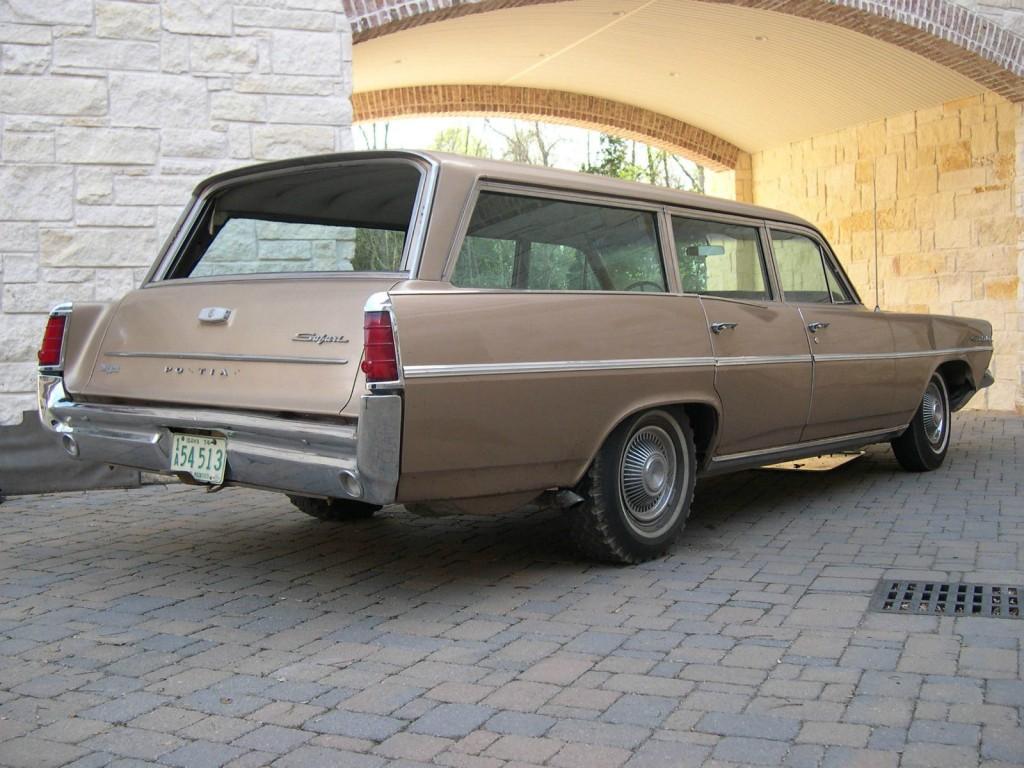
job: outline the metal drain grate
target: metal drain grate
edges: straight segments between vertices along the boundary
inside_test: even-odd
[[[869,606],[871,610],[908,615],[934,615],[958,617],[984,617],[1018,619],[1023,618],[1021,600],[1024,595],[1024,587],[1005,585],[883,580],[878,584]]]

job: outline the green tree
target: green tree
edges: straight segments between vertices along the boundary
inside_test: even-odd
[[[595,164],[589,161],[580,167],[581,172],[634,181],[645,181],[644,169],[635,163],[635,141],[634,143],[632,157],[626,140],[618,137],[602,134],[600,138],[600,143]]]
[[[451,127],[439,131],[434,137],[431,148],[440,151],[456,153],[473,157],[488,158],[492,157],[490,149],[485,142],[473,135],[469,127]]]

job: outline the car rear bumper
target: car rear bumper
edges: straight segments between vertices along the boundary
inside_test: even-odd
[[[166,406],[139,406],[74,401],[65,391],[62,376],[39,376],[39,411],[43,425],[61,436],[64,449],[75,458],[168,474],[173,431],[208,433],[227,438],[228,460],[224,484],[259,487],[302,495],[352,499],[382,505],[395,501],[399,472],[402,408],[400,394],[364,394],[358,424],[334,424],[220,410]]]

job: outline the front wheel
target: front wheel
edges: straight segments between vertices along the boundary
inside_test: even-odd
[[[695,451],[692,430],[685,416],[677,418],[665,410],[646,411],[627,420],[613,431],[599,451],[585,480],[586,501],[569,510],[571,536],[578,549],[587,556],[602,561],[618,563],[636,563],[659,556],[669,548],[683,528],[690,511],[695,479]]]
[[[382,507],[381,506],[345,499],[326,499],[289,495],[288,498],[297,509],[320,520],[333,522],[348,521],[369,518]]]
[[[890,443],[898,463],[907,471],[922,472],[934,470],[941,466],[948,450],[950,439],[951,413],[947,388],[943,378],[939,373],[933,373],[923,396],[922,402],[905,432]]]

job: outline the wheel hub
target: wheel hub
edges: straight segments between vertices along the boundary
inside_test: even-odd
[[[648,426],[639,430],[629,438],[623,452],[620,474],[623,504],[628,515],[641,525],[649,525],[663,514],[671,501],[677,463],[676,451],[672,440],[664,430],[656,426]]]
[[[933,446],[938,446],[942,444],[945,434],[947,423],[947,416],[944,401],[937,385],[933,380],[927,387],[922,404],[922,420],[925,436],[929,443]]]

